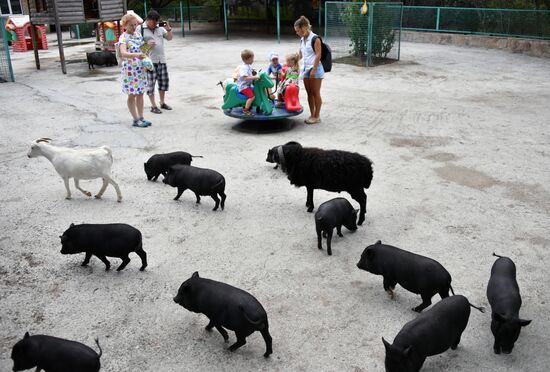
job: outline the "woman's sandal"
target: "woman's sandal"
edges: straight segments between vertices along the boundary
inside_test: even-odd
[[[320,118],[314,119],[310,118],[303,121],[307,124],[317,124],[321,122],[321,119]]]
[[[134,120],[132,125],[133,127],[137,127],[144,128],[150,126],[146,124],[146,123],[139,119],[135,119],[137,120]]]
[[[152,122],[149,121],[144,119],[142,116],[139,120],[144,124],[147,126],[147,127],[152,125]]]

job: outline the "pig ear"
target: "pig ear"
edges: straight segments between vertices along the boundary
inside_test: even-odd
[[[412,346],[408,346],[405,350],[404,348],[403,355],[404,353],[405,357],[409,357],[410,353],[412,349]]]
[[[26,332],[23,338],[25,339],[30,337],[29,332]]]
[[[531,320],[526,320],[520,319],[520,324],[523,328],[524,327],[530,324],[531,322]]]
[[[382,340],[385,347],[386,351],[390,351],[391,347],[391,346],[382,336]]]
[[[493,313],[492,315],[492,319],[497,321],[500,322],[505,322],[506,319],[501,314],[497,313]]]
[[[199,276],[199,275],[198,271],[197,271],[193,273],[192,277],[194,278],[198,278]]]
[[[74,227],[76,225],[73,223],[71,223],[70,227]]]
[[[375,245],[379,245],[382,244],[381,240],[378,240],[375,244]]]

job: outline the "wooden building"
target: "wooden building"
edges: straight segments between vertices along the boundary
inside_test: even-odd
[[[26,0],[28,4],[30,18],[32,24],[55,24],[56,26],[61,64],[63,73],[66,74],[66,68],[62,41],[61,26],[83,23],[96,23],[106,21],[119,21],[125,13],[127,5],[125,0]],[[39,66],[38,54],[35,49],[35,57],[38,69]]]

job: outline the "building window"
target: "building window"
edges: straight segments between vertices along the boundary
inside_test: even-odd
[[[20,0],[0,0],[0,14],[4,15],[17,14],[22,14],[22,9],[21,5]]]
[[[11,5],[12,14],[22,14],[22,9],[21,5],[20,0],[12,0],[10,1]]]
[[[36,0],[36,12],[38,13],[47,12],[48,9],[47,4],[47,0]]]

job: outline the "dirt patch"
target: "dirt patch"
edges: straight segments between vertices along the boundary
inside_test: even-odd
[[[539,184],[527,184],[519,182],[512,183],[511,181],[504,184],[506,187],[506,195],[513,199],[543,210],[547,213],[550,213],[550,193]]]
[[[440,152],[441,153],[436,153],[423,157],[426,159],[433,160],[439,162],[446,162],[455,161],[459,159],[459,157],[452,153]]]
[[[501,183],[499,181],[479,171],[465,167],[453,165],[454,164],[448,164],[444,166],[436,169],[435,171],[439,177],[448,181],[479,190],[483,190]]]
[[[418,136],[416,137],[395,137],[390,140],[390,145],[394,147],[399,147],[422,148],[428,148],[446,145],[450,142],[451,138],[441,137]]]

